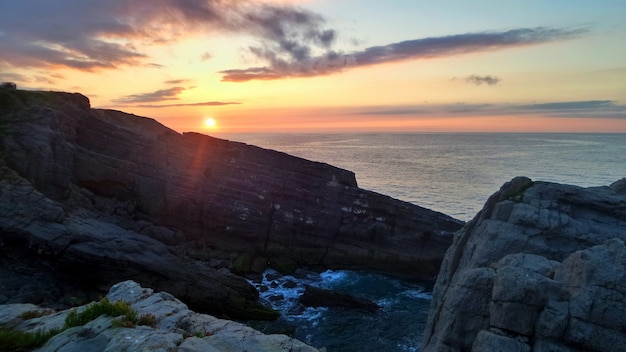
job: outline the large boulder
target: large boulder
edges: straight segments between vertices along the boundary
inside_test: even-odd
[[[133,327],[118,327],[113,323],[120,318],[103,315],[83,325],[68,329],[53,337],[36,351],[42,352],[57,351],[178,351],[184,352],[203,351],[225,351],[238,352],[242,351],[277,352],[283,351],[314,352],[319,350],[284,335],[266,335],[243,324],[221,319],[192,311],[183,303],[168,292],[156,292],[150,288],[145,288],[133,281],[125,281],[112,286],[106,297],[111,302],[123,301],[129,304],[139,317],[150,317],[145,319],[150,324]],[[14,304],[0,306],[0,329],[10,328],[16,330],[28,332],[46,331],[62,328],[70,310],[55,312],[32,305]],[[84,311],[86,306],[74,308],[78,312]]]
[[[305,306],[310,307],[338,307],[361,310],[372,312],[377,312],[380,308],[375,302],[364,298],[354,296],[344,293],[320,288],[308,285],[306,285],[303,293],[299,298],[299,302]]]
[[[422,351],[543,351],[618,351],[626,347],[626,234],[626,196],[609,187],[595,187],[587,188],[536,181],[520,177],[506,184],[488,200],[484,208],[458,233],[445,258],[433,292],[433,299],[422,343]]]

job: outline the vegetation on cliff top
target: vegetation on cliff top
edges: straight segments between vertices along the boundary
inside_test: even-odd
[[[74,309],[68,313],[63,327],[46,331],[40,330],[33,332],[26,332],[10,328],[0,328],[0,351],[14,352],[21,351],[27,351],[42,346],[53,337],[62,332],[70,328],[84,325],[94,320],[103,315],[114,317],[122,317],[113,321],[113,327],[123,327],[132,328],[136,325],[143,325],[154,327],[157,322],[153,314],[146,314],[139,316],[137,312],[127,303],[122,301],[110,302],[106,297],[100,301],[88,305],[81,311]],[[36,314],[23,314],[22,318],[26,320],[38,317]]]

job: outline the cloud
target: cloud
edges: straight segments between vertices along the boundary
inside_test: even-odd
[[[600,109],[606,109],[623,108],[623,106],[616,105],[613,101],[609,100],[590,100],[586,101],[555,102],[538,104],[524,105],[519,107],[526,110],[544,110],[548,111],[553,110],[577,110]]]
[[[526,115],[535,116],[539,114],[554,117],[583,118],[599,118],[626,119],[626,105],[620,105],[610,100],[586,100],[584,101],[552,102],[526,105],[504,104],[468,104],[464,103],[448,104],[430,104],[396,107],[373,107],[346,112],[347,115],[367,115],[371,116],[400,115],[410,118],[421,117],[454,116],[497,116]]]
[[[235,69],[222,71],[224,81],[240,82],[257,79],[262,80],[267,80],[291,77],[304,77],[329,74],[343,71],[345,69],[401,61],[447,57],[478,52],[501,50],[505,49],[571,39],[587,33],[588,29],[559,29],[540,27],[536,28],[522,28],[499,32],[490,32],[470,33],[438,37],[434,37],[404,41],[381,46],[370,47],[360,51],[349,53],[341,53],[329,49],[322,55],[312,57],[304,53],[300,55],[293,55],[286,60],[281,51],[274,48],[250,48],[253,54],[269,62],[269,66],[243,69]]]
[[[159,65],[147,63],[148,57],[136,46],[140,44],[164,44],[177,40],[183,35],[195,35],[210,36],[217,32],[244,34],[257,39],[259,46],[282,52],[295,59],[305,59],[317,47],[327,47],[335,40],[335,30],[323,28],[325,20],[319,14],[284,3],[262,3],[250,0],[186,0],[182,1],[164,0],[139,1],[125,0],[96,0],[66,1],[27,0],[5,2],[0,13],[0,65],[18,67],[65,67],[90,71],[115,68],[121,66]]]
[[[224,81],[236,82],[257,79],[265,80],[333,74],[346,69],[399,61],[443,57],[485,51],[490,51],[569,39],[585,34],[587,29],[521,28],[507,31],[471,33],[409,40],[347,53],[335,48],[339,33],[328,25],[326,19],[320,14],[284,1],[262,2],[247,0],[158,0],[144,1],[122,0],[89,0],[73,1],[24,0],[20,1],[5,1],[0,16],[0,67],[47,68],[62,67],[90,71],[113,69],[123,66],[160,67],[141,49],[146,45],[163,45],[177,41],[182,36],[210,37],[218,33],[247,35],[255,41],[247,50],[257,59],[267,64],[262,66],[222,71]],[[212,55],[206,52],[200,59],[207,60]]]
[[[24,75],[13,73],[0,73],[0,82],[13,82],[28,81],[28,79]]]
[[[178,86],[172,88],[156,90],[157,91],[152,92],[128,95],[114,100],[115,103],[128,106],[146,108],[159,108],[178,107],[201,106],[218,106],[242,104],[238,102],[224,102],[214,101],[190,103],[160,104],[141,104],[144,103],[148,103],[172,100],[179,100],[178,95],[188,89],[194,88],[195,87],[186,88]],[[178,84],[190,81],[186,79],[177,79],[165,81],[168,84]]]
[[[190,80],[188,79],[175,79],[173,80],[169,80],[163,82],[166,84],[181,84],[190,82]]]
[[[501,80],[500,78],[493,76],[489,75],[481,76],[475,75],[471,75],[465,78],[466,82],[480,86],[480,85],[485,84],[492,86],[498,84]]]
[[[178,107],[201,106],[218,106],[231,105],[235,105],[242,104],[239,102],[218,102],[213,101],[209,102],[188,103],[174,104],[160,104],[156,105],[148,104],[133,105],[134,107],[149,108],[161,108]]]
[[[152,102],[156,102],[166,100],[178,100],[177,95],[186,90],[184,87],[171,87],[173,88],[157,90],[153,92],[137,94],[129,95],[123,97],[115,100],[116,103],[126,104],[139,103]]]

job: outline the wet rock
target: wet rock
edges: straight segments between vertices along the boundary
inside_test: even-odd
[[[354,309],[358,309],[373,312],[378,311],[380,307],[375,303],[367,299],[361,298],[331,290],[317,288],[306,284],[304,292],[299,299],[300,303],[306,306],[317,307],[340,307]]]

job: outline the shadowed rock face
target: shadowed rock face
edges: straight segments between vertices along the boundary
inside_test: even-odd
[[[619,182],[607,187],[582,188],[574,186],[532,181],[526,178],[516,178],[505,185],[489,199],[482,211],[458,233],[444,260],[434,290],[429,316],[422,343],[422,351],[621,351],[626,345],[626,245],[626,198]]]
[[[173,285],[178,276],[203,270],[181,265],[180,248],[190,248],[211,258],[228,260],[247,255],[257,269],[270,262],[278,265],[365,269],[419,278],[432,278],[437,272],[444,253],[452,239],[451,233],[460,228],[462,223],[445,215],[358,188],[353,173],[327,164],[309,161],[278,152],[192,133],[178,134],[153,120],[116,111],[91,109],[87,98],[79,94],[0,90],[0,143],[5,209],[13,209],[10,202],[22,203],[21,212],[2,213],[2,235],[15,243],[22,243],[34,253],[50,254],[55,258],[52,263],[65,263],[64,268],[79,271],[91,280],[109,285],[123,279],[143,278],[142,282],[159,290],[171,284],[186,292],[171,292],[182,298],[194,296],[186,283]],[[230,275],[213,281],[225,280],[237,287]],[[67,233],[81,233],[78,240]],[[49,204],[43,210],[33,204]],[[135,242],[116,242],[121,237]],[[99,275],[88,275],[93,268]]]

